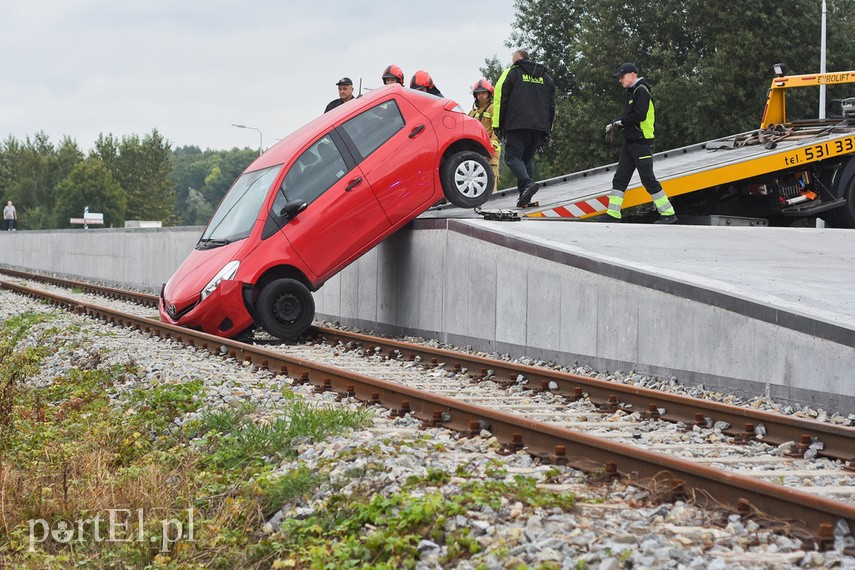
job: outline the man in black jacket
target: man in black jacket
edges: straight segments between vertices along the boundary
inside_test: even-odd
[[[339,94],[339,98],[333,100],[325,108],[324,113],[328,112],[333,109],[353,99],[353,83],[351,79],[347,77],[342,77],[336,84]]]
[[[620,118],[613,121],[606,126],[606,137],[611,138],[616,132],[623,131],[624,142],[613,180],[607,213],[612,218],[620,220],[624,195],[633,173],[637,168],[642,185],[652,197],[660,216],[656,223],[672,223],[678,220],[675,211],[653,171],[652,147],[654,140],[655,113],[649,85],[643,77],[639,78],[637,66],[633,63],[624,63],[614,75],[626,92],[625,108]]]
[[[504,142],[505,161],[517,179],[519,195],[517,207],[527,207],[540,185],[534,181],[534,161],[537,150],[547,142],[555,119],[555,86],[543,64],[532,62],[526,50],[518,50],[513,54],[512,65],[503,72],[495,86],[494,99],[493,129]]]

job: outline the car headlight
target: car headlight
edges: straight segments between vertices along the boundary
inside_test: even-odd
[[[230,262],[221,269],[209,282],[202,290],[200,296],[201,296],[200,301],[201,301],[208,297],[218,286],[222,280],[228,280],[234,278],[239,268],[240,262],[236,260]]]

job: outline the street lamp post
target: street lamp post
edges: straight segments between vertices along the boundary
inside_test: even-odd
[[[238,128],[254,130],[259,133],[259,155],[263,154],[263,138],[262,131],[256,127],[248,126],[240,124],[233,124],[231,125]]]

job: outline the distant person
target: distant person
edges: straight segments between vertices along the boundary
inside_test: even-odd
[[[398,83],[403,86],[404,84],[404,74],[401,68],[395,65],[389,65],[384,71],[381,78],[385,86],[391,84]]]
[[[410,88],[433,94],[439,97],[443,97],[443,95],[435,85],[429,73],[423,70],[419,70],[412,76],[410,84]]]
[[[493,97],[494,91],[493,85],[487,79],[480,79],[473,87],[472,91],[474,99],[473,107],[468,114],[471,117],[478,119],[485,128],[493,146],[496,154],[491,158],[490,163],[493,169],[495,181],[493,192],[497,188],[499,180],[499,166],[501,151],[501,144],[493,129],[492,120],[494,109]]]
[[[351,79],[347,77],[343,77],[335,84],[338,86],[339,98],[332,101],[326,106],[324,113],[328,112],[333,109],[353,99],[353,83]]]
[[[669,224],[678,221],[675,211],[661,185],[654,175],[652,149],[654,138],[654,127],[655,113],[649,85],[643,77],[639,78],[637,66],[633,63],[624,63],[613,75],[626,91],[626,101],[624,111],[620,118],[613,121],[606,126],[606,134],[608,139],[617,132],[623,132],[624,140],[619,160],[613,179],[607,214],[615,219],[620,220],[624,195],[633,173],[637,168],[642,185],[651,196],[661,217],[654,223]]]
[[[16,209],[11,200],[9,200],[3,211],[6,228],[7,231],[16,231],[17,214]]]
[[[534,179],[535,154],[548,141],[555,118],[555,86],[544,65],[530,60],[528,51],[520,49],[513,54],[511,66],[502,73],[495,87],[492,125],[499,138],[503,141],[505,161],[517,179],[519,196],[517,207],[527,207],[540,185]]]

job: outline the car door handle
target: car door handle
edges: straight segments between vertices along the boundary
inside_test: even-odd
[[[362,177],[357,177],[349,182],[345,188],[346,192],[351,190],[357,186],[362,182]]]
[[[412,139],[419,135],[425,129],[425,125],[421,124],[412,129],[408,136]]]

